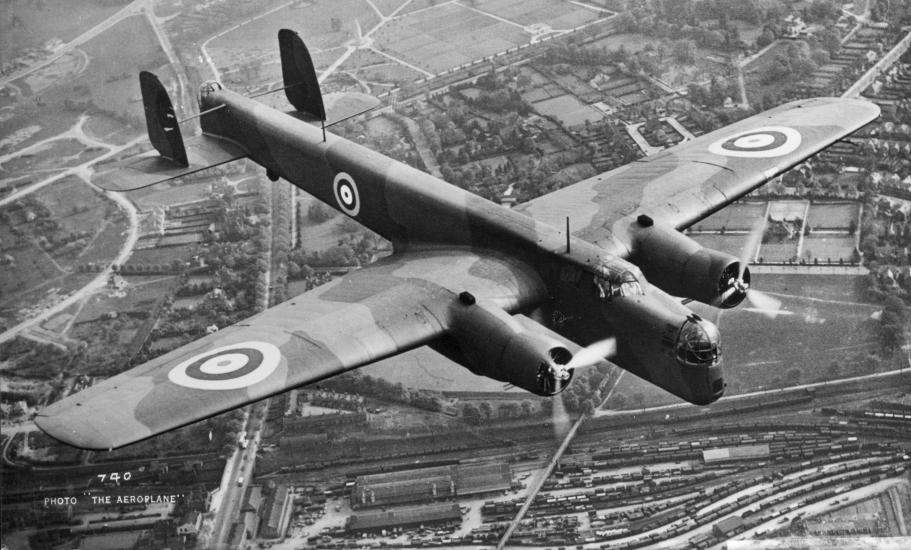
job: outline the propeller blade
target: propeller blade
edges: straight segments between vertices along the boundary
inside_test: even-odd
[[[767,316],[772,319],[776,318],[780,313],[782,303],[781,301],[765,293],[752,289],[748,292],[747,297],[755,308]]]
[[[746,242],[742,250],[742,255],[740,259],[740,270],[738,274],[738,279],[742,279],[746,268],[750,263],[754,261],[763,237],[766,225],[766,219],[763,215],[754,225],[751,229]]]
[[[610,338],[594,343],[582,349],[574,355],[565,367],[568,370],[587,367],[596,365],[601,361],[615,354],[617,345],[615,338]]]
[[[565,409],[562,394],[558,394],[552,397],[553,401],[552,406],[552,423],[555,439],[559,440],[564,438],[569,431],[571,424],[570,418]]]

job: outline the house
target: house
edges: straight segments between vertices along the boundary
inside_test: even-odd
[[[192,536],[197,536],[202,525],[203,515],[198,511],[191,511],[185,515],[182,521],[177,527],[177,534],[181,536],[194,535]]]

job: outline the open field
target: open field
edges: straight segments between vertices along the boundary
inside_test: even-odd
[[[507,384],[485,377],[476,375],[467,369],[447,359],[428,348],[422,348],[358,369],[362,374],[384,379],[393,384],[400,383],[405,387],[441,391],[505,392]],[[510,392],[523,392],[525,391],[511,386]],[[532,395],[528,394],[530,399],[535,399]]]
[[[432,73],[437,73],[508,49],[528,42],[530,37],[520,26],[512,25],[457,4],[443,4],[434,8],[410,14],[381,28],[374,36],[381,49],[396,57]]]
[[[81,84],[89,88],[88,98],[73,98],[77,101],[90,100],[98,109],[123,117],[131,116],[139,120],[144,116],[140,100],[137,72],[141,70],[154,71],[166,85],[173,79],[173,70],[162,70],[168,61],[147,19],[141,16],[134,16],[126,19],[84,45],[83,50],[93,59],[105,59],[105,63],[90,63],[75,84],[74,88]],[[118,55],[111,55],[110,51],[116,51]]]
[[[779,275],[765,274],[754,278],[754,288],[771,294],[783,302],[783,312],[776,319],[770,319],[749,308],[748,303],[721,313],[719,325],[722,333],[728,395],[826,380],[870,373],[870,364],[861,358],[879,349],[877,322],[870,316],[881,308],[877,305],[862,303],[861,276]],[[624,394],[628,404],[633,396],[642,393],[644,406],[681,402],[677,398],[627,372],[615,392]],[[715,314],[703,306],[700,311],[711,319]],[[832,364],[837,363],[838,367],[833,371]]]
[[[770,262],[775,263],[788,262],[797,258],[798,250],[798,241],[796,240],[779,243],[765,243],[760,245],[758,256],[760,262]]]
[[[4,16],[0,25],[0,64],[8,64],[27,49],[41,47],[48,41],[56,38],[67,43],[99,23],[129,3],[129,0],[123,0],[119,2],[80,2],[79,9],[74,11],[72,2],[68,0],[45,0],[39,3],[22,0],[8,2],[4,9]]]
[[[747,235],[742,233],[738,234],[730,234],[705,233],[703,234],[693,234],[689,236],[702,245],[709,248],[730,254],[738,258],[743,256],[745,251],[744,249],[747,244]]]
[[[555,30],[568,30],[595,20],[604,16],[592,10],[585,9],[570,2],[555,2],[551,0],[483,0],[475,3],[477,9],[525,26],[536,24],[545,24]]]
[[[331,9],[327,9],[328,2],[299,2],[249,22],[213,40],[206,47],[216,65],[222,69],[232,68],[240,64],[253,62],[258,64],[255,75],[258,82],[268,82],[280,75],[277,36],[279,28],[295,29],[305,41],[313,56],[316,68],[328,65],[342,54],[344,50],[333,51],[330,57],[322,57],[321,52],[342,45],[356,36],[356,21],[364,33],[379,22],[379,17],[364,0],[340,0],[331,2]],[[339,30],[333,30],[333,18],[339,23]]]

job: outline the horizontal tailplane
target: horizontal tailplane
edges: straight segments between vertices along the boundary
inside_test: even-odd
[[[172,103],[164,86],[154,74],[143,71],[139,76],[149,138],[155,150],[129,157],[117,162],[99,165],[98,173],[93,180],[95,184],[107,190],[120,192],[136,190],[187,175],[248,156],[247,151],[237,143],[223,138],[205,134],[184,139]]]

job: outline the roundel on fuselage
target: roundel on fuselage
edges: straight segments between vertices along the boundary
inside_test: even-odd
[[[335,199],[341,210],[350,216],[357,216],[360,210],[360,199],[357,186],[353,178],[348,174],[344,172],[339,172],[335,177],[333,183],[333,190]]]

